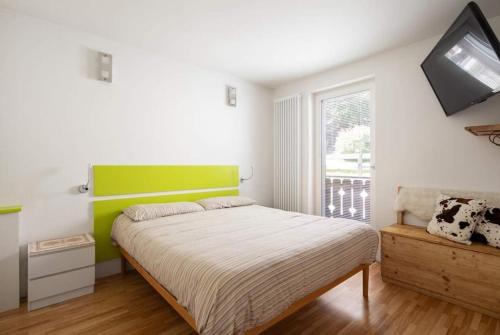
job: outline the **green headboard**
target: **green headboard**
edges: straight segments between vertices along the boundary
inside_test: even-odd
[[[239,195],[238,189],[239,175],[237,166],[108,166],[94,166],[94,195],[99,196],[176,191],[229,188],[225,190],[220,190],[189,193],[171,194],[154,196],[122,198],[107,200],[97,200],[93,202],[94,226],[94,237],[96,241],[96,263],[117,258],[120,256],[118,249],[112,245],[110,235],[113,222],[124,208],[137,204],[174,202],[181,201],[193,201],[210,197],[230,195]]]
[[[238,166],[214,166],[188,165],[184,166],[180,165],[150,165],[146,166],[130,165],[98,165],[93,167],[93,175],[94,185],[93,192],[94,196],[102,196],[147,193],[172,191],[210,189],[217,188],[238,187],[239,183],[239,170]]]

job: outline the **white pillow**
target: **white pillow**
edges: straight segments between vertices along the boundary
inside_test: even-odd
[[[252,205],[256,203],[256,201],[250,198],[241,196],[225,196],[223,197],[218,197],[208,198],[197,201],[197,203],[201,205],[205,210],[209,210],[226,208],[244,206]]]
[[[500,208],[488,208],[484,214],[483,218],[477,225],[472,239],[476,241],[482,242],[494,247],[500,248]]]
[[[127,208],[123,210],[124,214],[134,221],[138,221],[149,220],[161,217],[169,216],[188,213],[204,211],[203,207],[198,204],[194,202],[173,202],[171,203],[151,204],[139,205],[135,205]]]
[[[476,226],[482,218],[483,213],[486,208],[486,200],[456,198],[444,195],[440,195],[437,200],[436,209],[433,217],[427,227],[427,231],[432,234],[443,237],[456,242],[467,244],[471,244],[470,239]]]

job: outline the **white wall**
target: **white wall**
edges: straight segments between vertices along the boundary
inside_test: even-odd
[[[0,10],[0,204],[20,203],[25,206],[22,212],[21,242],[91,231],[92,224],[91,209],[92,194],[79,194],[76,187],[87,180],[87,164],[239,164],[242,174],[249,174],[251,165],[255,165],[255,178],[240,186],[241,193],[256,198],[261,204],[272,205],[272,91],[231,76],[186,64],[173,62],[151,53],[125,46],[115,42],[5,10]],[[96,50],[110,52],[114,58],[114,81],[111,85],[93,79],[93,61]],[[225,84],[237,87],[238,108],[225,106]]]
[[[375,189],[375,227],[380,227],[394,223],[395,218],[393,206],[397,185],[437,187],[475,190],[500,191],[500,148],[489,143],[485,137],[475,137],[464,130],[464,126],[493,123],[500,123],[500,95],[494,96],[487,101],[447,118],[444,113],[421,69],[420,64],[436,43],[439,37],[435,37],[408,46],[385,52],[361,61],[343,66],[299,80],[276,89],[273,97],[278,98],[297,93],[303,93],[303,140],[302,147],[303,187],[304,191],[302,203],[305,212],[314,212],[314,167],[313,163],[314,135],[316,130],[313,126],[316,113],[313,108],[313,97],[316,92],[365,77],[374,77],[375,87],[375,152],[376,160]],[[500,36],[500,16],[490,21],[497,35]]]

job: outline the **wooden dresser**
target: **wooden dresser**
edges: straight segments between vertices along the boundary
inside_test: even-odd
[[[382,277],[384,281],[405,287],[500,319],[500,249],[480,244],[464,245],[428,234],[424,228],[408,225],[397,224],[381,229],[382,251]]]

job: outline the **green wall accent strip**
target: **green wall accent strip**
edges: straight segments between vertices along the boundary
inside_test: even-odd
[[[231,190],[225,190],[209,192],[190,193],[145,197],[141,197],[120,199],[93,201],[94,213],[94,236],[96,243],[96,262],[106,261],[120,257],[118,249],[111,244],[111,227],[116,217],[120,214],[122,210],[130,206],[138,204],[159,203],[186,201],[195,201],[205,198],[221,196],[238,195],[239,191],[236,189]]]
[[[238,166],[179,166],[172,165],[160,166],[132,166],[122,165],[118,166],[106,165],[98,165],[93,167],[93,175],[94,185],[93,190],[94,196],[102,196],[147,193],[186,190],[193,190],[234,187],[238,187],[239,183],[239,170]]]
[[[6,214],[20,212],[22,209],[22,205],[11,205],[9,206],[0,206],[0,214]]]

